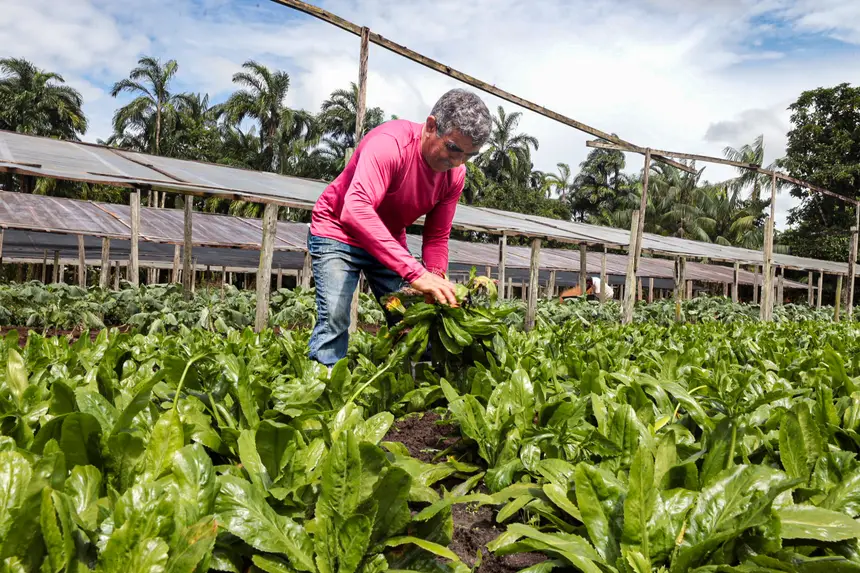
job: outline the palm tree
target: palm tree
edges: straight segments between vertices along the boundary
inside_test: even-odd
[[[652,166],[653,173],[649,186],[649,198],[646,210],[646,230],[660,234],[709,242],[716,228],[716,222],[706,208],[712,192],[711,186],[699,184],[704,168],[693,174],[687,173],[666,164],[658,163]]]
[[[570,166],[565,163],[557,163],[558,174],[553,173],[547,174],[545,180],[546,184],[547,197],[550,198],[555,194],[559,200],[564,200],[568,194],[573,188],[573,180]]]
[[[166,107],[174,102],[175,97],[169,92],[169,84],[179,69],[176,60],[170,60],[163,65],[160,60],[149,56],[144,56],[138,60],[138,66],[131,70],[129,77],[114,84],[110,94],[115,98],[123,91],[138,95],[133,101],[119,109],[114,116],[114,132],[119,137],[131,130],[133,135],[125,136],[135,141],[137,145],[143,145],[149,153],[161,154],[162,129]]]
[[[358,103],[358,85],[352,82],[349,89],[339,89],[334,91],[328,99],[323,102],[319,118],[324,132],[333,138],[339,140],[348,147],[355,148],[355,132]],[[384,112],[380,107],[366,108],[362,136],[366,134],[372,129],[384,122]]]
[[[594,148],[580,165],[580,173],[575,177],[567,194],[567,199],[575,220],[584,221],[593,217],[601,217],[603,212],[612,213],[619,210],[626,210],[628,206],[625,199],[637,182],[622,172],[626,163],[622,152]]]
[[[27,60],[15,58],[0,59],[0,129],[35,135],[77,140],[86,132],[88,123],[82,108],[84,100],[78,91],[64,84],[65,80],[61,75],[41,70]]]
[[[497,110],[498,115],[493,118],[493,125],[487,149],[477,157],[478,165],[482,167],[489,178],[498,181],[505,179],[517,179],[531,174],[531,151],[539,148],[539,141],[534,137],[525,133],[516,133],[521,116],[521,112],[506,113],[503,107],[499,106]]]

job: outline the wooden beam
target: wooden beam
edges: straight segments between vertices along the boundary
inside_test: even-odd
[[[78,286],[82,288],[87,288],[86,256],[84,235],[77,235],[78,251]]]
[[[836,293],[834,309],[834,321],[839,323],[840,319],[840,311],[842,292],[843,281],[843,277],[840,273],[837,277]]]
[[[607,288],[607,250],[604,246],[601,261],[601,265],[600,280],[601,284],[600,291],[598,294],[598,297],[600,304],[604,304],[606,300]]]
[[[651,150],[646,148],[644,156],[644,163],[641,195],[640,200],[640,212],[637,229],[636,238],[636,246],[634,250],[634,274],[638,273],[641,255],[642,245],[647,209],[651,160]]]
[[[359,66],[358,95],[356,116],[355,137],[355,146],[357,147],[363,135],[365,120],[367,75],[370,30],[366,27],[362,27],[360,31],[360,53]]]
[[[593,136],[623,146],[629,151],[643,153],[644,149],[611,134],[607,133],[565,116],[508,92],[415,52],[376,33],[370,32],[368,38],[370,42],[433,70],[455,79],[477,89]],[[271,0],[277,3],[294,9],[319,19],[358,36],[362,36],[363,28],[328,11],[300,0]],[[664,157],[653,157],[662,161]]]
[[[635,274],[636,250],[638,234],[639,222],[641,211],[637,209],[632,212],[629,243],[628,248],[628,258],[625,276],[625,283],[622,314],[622,324],[629,324],[633,321],[633,317],[635,302],[635,293],[636,278]]]
[[[696,161],[700,161],[720,164],[754,170],[758,170],[762,167],[757,164],[738,162],[716,157],[694,154],[651,149],[652,153],[657,156]],[[602,141],[586,141],[587,147],[601,149],[620,151],[629,151],[625,147],[615,144]],[[694,173],[697,171],[686,166],[688,172]]]
[[[504,299],[511,295],[509,293],[506,297],[505,290],[506,266],[507,242],[507,234],[503,232],[499,240],[498,280],[500,299]]]
[[[541,243],[541,239],[536,238],[531,241],[531,255],[529,277],[529,291],[525,324],[526,331],[534,329],[536,318],[537,301],[540,296],[539,289],[540,255]]]
[[[262,221],[262,238],[260,260],[257,274],[256,287],[257,294],[256,301],[255,332],[260,332],[267,327],[268,320],[270,285],[271,281],[273,250],[276,237],[278,206],[273,204],[266,204]]]
[[[855,283],[856,268],[858,248],[858,231],[860,231],[860,205],[855,208],[855,224],[851,228],[851,246],[849,255],[848,270],[848,295],[846,309],[849,320],[853,318]]]
[[[101,266],[100,271],[99,286],[104,289],[109,288],[110,282],[110,239],[106,238],[102,238],[101,259]]]
[[[847,203],[856,205],[860,205],[860,201],[844,196],[816,186],[805,181],[800,180],[778,172],[774,173],[778,178],[817,193],[823,194]],[[766,174],[772,173],[764,170],[759,171]]]
[[[184,198],[184,224],[183,247],[183,261],[182,280],[184,296],[188,300],[191,295],[193,279],[192,258],[193,228],[193,197],[187,194]]]
[[[649,304],[654,302],[654,279],[653,277],[649,277],[648,282],[648,297],[647,301]]]
[[[760,319],[765,322],[770,321],[772,317],[773,297],[772,265],[773,263],[773,219],[769,218],[765,220],[765,239],[763,255],[764,263],[762,269],[763,286],[761,293],[761,298]]]
[[[131,231],[130,244],[129,277],[129,281],[135,286],[139,286],[139,247],[140,225],[141,195],[140,189],[135,189],[130,195],[131,218],[130,233]]]
[[[733,269],[732,295],[732,303],[739,303],[739,282],[740,266],[738,262],[735,262]]]
[[[310,253],[306,251],[304,255],[303,265],[301,279],[301,284],[302,288],[307,289],[311,288],[311,279],[313,275],[312,260]]]
[[[172,268],[171,282],[175,284],[180,283],[180,271],[181,249],[180,245],[176,244],[178,245],[174,245],[174,252]]]
[[[808,271],[808,306],[814,306],[814,289],[813,285],[814,275],[813,271]]]
[[[825,272],[821,271],[818,278],[818,290],[817,297],[816,308],[820,309],[822,305],[823,291],[823,285],[824,273]]]
[[[546,293],[546,298],[550,299],[554,298],[555,294],[556,272],[555,270],[551,270],[549,274],[549,279],[547,284]]]

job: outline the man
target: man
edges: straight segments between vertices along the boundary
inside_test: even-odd
[[[586,296],[587,300],[593,300],[598,299],[603,286],[600,279],[595,277],[588,277],[586,280]],[[560,295],[560,301],[563,302],[570,298],[578,298],[582,293],[578,284],[577,286],[564,290]],[[606,301],[612,298],[614,293],[613,288],[606,284]]]
[[[406,284],[444,304],[457,304],[453,286],[445,277],[448,265],[448,242],[456,206],[463,189],[466,171],[465,162],[476,155],[489,136],[491,125],[490,111],[476,94],[456,88],[441,97],[423,124],[402,120],[389,121],[370,131],[361,141],[342,173],[327,187],[314,206],[308,240],[316,289],[317,319],[309,344],[311,358],[330,367],[347,354],[351,301],[362,271],[372,291],[377,298],[398,290]],[[406,227],[425,215],[421,265],[406,249]]]

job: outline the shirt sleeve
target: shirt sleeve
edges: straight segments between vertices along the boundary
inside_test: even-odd
[[[400,150],[395,139],[385,135],[381,135],[368,140],[361,150],[351,183],[345,194],[343,208],[341,214],[341,223],[351,236],[372,256],[385,266],[411,283],[427,271],[391,233],[379,217],[377,211],[396,172],[400,159]]]
[[[425,267],[434,274],[443,275],[447,273],[449,262],[449,242],[453,218],[455,214],[456,207],[463,190],[465,178],[465,168],[461,174],[455,174],[454,179],[444,200],[437,204],[426,217],[423,233],[422,258]]]

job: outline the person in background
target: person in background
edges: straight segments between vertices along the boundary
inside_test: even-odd
[[[443,304],[456,304],[454,286],[447,279],[448,245],[454,213],[465,182],[466,162],[477,154],[490,135],[491,117],[488,108],[476,94],[462,89],[452,89],[436,102],[424,123],[393,119],[373,129],[363,138],[341,174],[326,188],[314,206],[307,242],[316,289],[317,320],[309,342],[309,357],[330,367],[347,354],[351,300],[362,272],[374,294],[378,299],[407,285]],[[407,251],[406,228],[425,215],[421,264]]]
[[[600,295],[601,290],[604,286],[599,278],[595,277],[588,277],[586,280],[586,300],[598,300]],[[562,291],[560,295],[560,301],[563,302],[568,299],[581,296],[582,292],[579,285]],[[605,284],[606,294],[606,300],[612,299],[614,292],[611,286]]]

